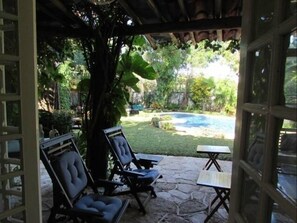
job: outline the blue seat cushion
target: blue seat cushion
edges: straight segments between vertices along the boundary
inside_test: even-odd
[[[92,222],[98,222],[94,219],[96,219],[100,220],[100,222],[108,223],[113,222],[114,218],[121,208],[122,206],[122,202],[120,199],[113,197],[108,197],[96,194],[91,194],[84,196],[74,204],[74,209],[78,209],[82,211],[89,212],[96,212],[102,215],[101,217],[94,217],[94,218]]]
[[[137,181],[139,181],[143,182],[147,184],[149,184],[153,182],[159,177],[159,173],[158,170],[154,169],[135,169],[132,171],[137,172],[138,172],[146,175],[142,176],[138,176],[137,178]]]

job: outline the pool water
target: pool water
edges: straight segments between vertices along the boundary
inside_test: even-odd
[[[203,133],[210,135],[216,134],[218,135],[220,134],[227,138],[234,138],[235,124],[235,117],[217,116],[211,115],[197,114],[178,112],[167,112],[160,115],[168,115],[172,116],[172,120],[171,120],[175,127],[177,131],[190,132],[194,131]]]

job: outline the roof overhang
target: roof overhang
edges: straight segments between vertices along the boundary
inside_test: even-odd
[[[93,12],[95,16],[100,13],[100,7],[109,7],[109,4],[117,4],[126,15],[129,21],[127,24],[121,24],[115,27],[113,35],[145,35],[153,47],[158,42],[190,43],[194,44],[204,39],[225,41],[230,40],[239,40],[241,35],[241,16],[242,0],[157,0],[114,0],[109,2],[106,0],[51,0],[47,1],[41,0],[36,0],[37,10],[37,31],[39,37],[56,36],[83,38],[88,38],[93,36],[93,29],[78,16],[81,5],[89,7]]]

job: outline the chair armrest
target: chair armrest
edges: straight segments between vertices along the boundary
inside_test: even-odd
[[[103,195],[111,195],[116,188],[125,184],[122,183],[117,181],[113,181],[101,179],[98,179],[94,182],[93,191]],[[98,188],[102,187],[101,188],[101,189]]]
[[[144,154],[140,153],[141,154],[135,154],[136,160],[136,161],[138,164],[139,165],[145,167],[145,169],[148,169],[153,167],[153,166],[158,164],[163,158],[162,156],[152,155],[148,154]]]
[[[124,171],[119,171],[118,173],[123,175],[132,177],[145,176],[145,174],[143,173],[141,173],[133,171],[126,170]]]
[[[113,186],[123,186],[124,184],[120,182],[116,181],[113,181],[101,179],[98,179],[94,182],[96,186],[108,187]]]
[[[148,169],[154,166],[154,165],[158,165],[157,164],[155,160],[144,159],[140,158],[139,160],[138,158],[138,162],[139,164],[147,169]]]

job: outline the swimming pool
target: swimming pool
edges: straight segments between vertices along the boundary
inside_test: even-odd
[[[165,112],[161,114],[161,116],[168,115],[173,116],[171,121],[174,125],[177,131],[190,132],[194,133],[194,132],[209,136],[216,135],[222,135],[227,138],[234,138],[235,124],[235,117],[218,116],[212,115],[198,114],[179,112]]]

